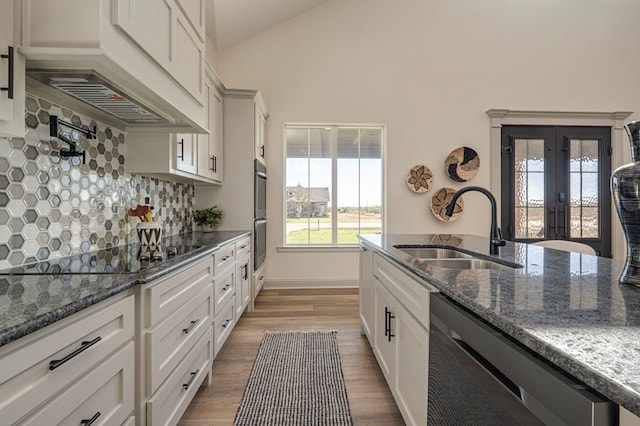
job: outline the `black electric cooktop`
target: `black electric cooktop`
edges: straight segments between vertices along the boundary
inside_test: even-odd
[[[159,265],[163,262],[179,257],[187,255],[203,247],[198,245],[145,246],[137,244],[121,246],[60,258],[48,260],[4,270],[0,270],[0,275],[39,275],[62,274],[124,274],[137,273]]]

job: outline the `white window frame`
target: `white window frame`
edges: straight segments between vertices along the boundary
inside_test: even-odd
[[[307,128],[326,128],[331,127],[335,133],[338,128],[380,128],[382,133],[381,150],[381,180],[382,184],[381,193],[381,231],[384,235],[386,227],[386,181],[385,177],[386,169],[386,149],[387,129],[385,124],[373,123],[321,123],[285,122],[283,125],[283,164],[282,168],[283,184],[283,194],[286,194],[287,152],[287,144],[286,129],[292,127]],[[287,226],[286,228],[287,212],[287,196],[283,197],[282,216],[282,244],[276,248],[280,252],[309,251],[355,251],[359,249],[359,244],[355,243],[351,244],[343,243],[321,244],[287,244],[286,240]],[[337,154],[334,146],[332,144],[332,198],[337,194]],[[332,200],[331,212],[332,228],[332,241],[337,241],[337,214],[333,214],[338,208]]]

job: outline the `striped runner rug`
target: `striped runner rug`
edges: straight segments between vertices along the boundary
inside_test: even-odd
[[[319,425],[353,425],[338,350],[337,331],[309,331],[273,332],[267,331],[263,339],[242,400],[235,418],[234,425],[238,426],[279,425],[304,426]]]

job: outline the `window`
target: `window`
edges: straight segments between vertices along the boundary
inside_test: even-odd
[[[285,193],[285,245],[352,245],[358,243],[357,234],[382,232],[382,152],[384,128],[379,126],[316,125],[285,125],[286,160]]]

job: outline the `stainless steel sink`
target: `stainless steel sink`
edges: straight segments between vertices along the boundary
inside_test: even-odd
[[[513,269],[513,267],[506,265],[481,259],[471,258],[462,258],[436,259],[420,258],[419,260],[422,265],[429,265],[444,269],[458,269],[462,270],[467,269]]]
[[[443,248],[415,248],[398,248],[403,252],[415,258],[422,259],[439,259],[462,258],[472,258],[472,256],[466,253],[455,250]]]
[[[509,269],[520,268],[523,266],[515,263],[506,264],[510,262],[501,263],[490,260],[480,258],[472,254],[456,250],[456,249],[431,246],[409,245],[394,245],[395,248],[412,257],[414,262],[418,262],[423,266],[429,265],[443,269],[457,269],[461,270],[466,269]]]

